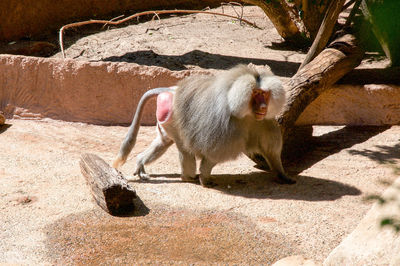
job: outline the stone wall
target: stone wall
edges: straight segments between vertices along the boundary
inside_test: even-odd
[[[363,85],[345,84],[335,85],[317,98],[302,114],[297,121],[297,125],[339,125],[391,125],[400,124],[400,86],[391,84],[367,84]]]
[[[68,121],[84,122],[103,125],[118,124],[129,124],[139,99],[144,92],[152,88],[175,85],[177,81],[188,75],[201,73],[197,71],[172,71],[160,67],[142,66],[130,63],[93,62],[20,56],[6,55],[0,55],[0,110],[9,118],[13,117],[25,119],[34,119],[49,118]],[[347,84],[340,84],[333,87],[321,95],[310,105],[306,109],[297,121],[297,125],[387,125],[400,124],[400,85],[370,84],[361,85]],[[149,104],[144,112],[142,124],[155,124],[154,104]]]
[[[163,68],[142,66],[136,64],[120,63],[87,62],[81,61],[19,56],[0,55],[0,111],[3,111],[8,118],[34,119],[49,118],[68,121],[83,122],[105,125],[112,124],[125,124],[130,123],[137,104],[142,94],[149,89],[157,87],[174,85],[177,81],[190,73],[186,71],[173,72]],[[155,124],[154,108],[150,108],[153,104],[148,104],[142,120],[144,124]]]

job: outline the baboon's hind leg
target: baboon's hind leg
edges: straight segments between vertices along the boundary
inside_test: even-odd
[[[164,154],[166,151],[174,142],[171,138],[169,138],[161,127],[157,124],[157,136],[152,142],[148,148],[137,156],[136,161],[136,169],[134,173],[136,175],[138,175],[141,180],[148,180],[149,178],[145,171],[144,166],[145,165],[153,162]]]

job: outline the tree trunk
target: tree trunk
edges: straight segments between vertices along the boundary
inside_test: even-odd
[[[321,25],[318,32],[308,53],[305,59],[301,65],[300,68],[304,67],[307,64],[317,55],[322,51],[328,42],[332,34],[333,29],[337,21],[339,15],[346,0],[339,0],[337,1],[332,1],[329,6]]]
[[[287,104],[284,111],[278,120],[282,128],[283,139],[284,143],[282,154],[283,160],[292,158],[292,151],[295,151],[295,147],[300,147],[299,142],[303,139],[296,137],[294,133],[296,129],[295,124],[298,118],[308,105],[312,102],[322,93],[346,74],[359,65],[363,57],[364,52],[360,47],[355,37],[350,33],[338,38],[334,41],[313,60],[296,73],[287,84],[289,94]]]
[[[259,6],[265,13],[274,25],[280,35],[286,40],[300,46],[308,45],[316,36],[328,7],[331,4],[335,4],[338,0],[321,0],[317,1],[313,0],[296,0],[292,1],[280,0],[270,0],[266,1],[262,0],[241,0],[243,2]]]
[[[263,9],[265,13],[274,25],[280,36],[289,42],[297,44],[303,44],[308,41],[305,37],[301,32],[295,22],[293,16],[291,16],[290,9],[286,2],[283,0],[271,0],[267,1],[257,0],[241,0],[243,2],[258,6]]]
[[[326,12],[328,5],[333,2],[338,1],[336,0],[294,0],[294,2],[289,3],[290,8],[291,8],[293,13],[299,14],[299,18],[302,22],[304,24],[305,30],[309,35],[311,40],[314,40],[320,27],[322,21]]]
[[[302,154],[307,135],[311,137],[312,129],[311,127],[300,128],[295,126],[295,122],[308,105],[318,97],[322,93],[346,74],[359,65],[364,54],[355,37],[350,33],[338,38],[334,41],[313,60],[296,73],[286,85],[288,92],[287,105],[278,120],[281,126],[284,144],[282,154],[282,161],[289,161]],[[258,155],[249,158],[257,163],[259,167],[267,169],[269,165]]]

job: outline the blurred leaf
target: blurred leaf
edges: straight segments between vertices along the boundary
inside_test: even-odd
[[[384,218],[383,220],[382,218],[380,225],[382,226],[380,227],[388,226],[392,227],[396,232],[396,233],[400,232],[400,220],[393,218]]]
[[[381,205],[386,203],[386,199],[382,198],[381,196],[375,195],[370,195],[366,197],[365,200],[372,201],[370,200],[378,201],[379,205],[380,203]]]
[[[389,225],[393,225],[394,223],[393,219],[391,218],[386,218],[380,221],[382,222],[380,223],[382,227],[385,226]]]

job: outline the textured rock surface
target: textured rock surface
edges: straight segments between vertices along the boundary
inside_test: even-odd
[[[400,85],[375,84],[357,85],[342,84],[336,85],[321,95],[308,107],[298,119],[297,124],[302,125],[313,124],[328,125],[326,124],[359,125],[392,125],[400,123]]]
[[[31,57],[0,55],[0,110],[3,110],[6,116],[27,119],[38,119],[47,117],[60,120],[84,122],[99,124],[119,124],[130,123],[136,106],[142,94],[148,89],[163,86],[171,86],[190,72],[184,71],[173,72],[163,68],[142,66],[136,64],[89,62],[70,60],[50,59]],[[150,108],[150,103],[142,118],[143,124],[151,124],[155,123],[154,109]]]
[[[306,259],[302,256],[300,255],[296,255],[294,256],[290,256],[282,259],[274,263],[272,266],[315,266],[316,264],[311,260]]]
[[[39,119],[47,117],[60,120],[82,122],[105,125],[112,124],[127,124],[131,122],[132,115],[141,96],[144,92],[151,88],[174,85],[177,81],[190,74],[212,72],[208,70],[193,70],[171,71],[165,68],[154,66],[142,66],[131,63],[95,62],[4,55],[0,55],[0,109],[8,118]],[[297,123],[301,125],[315,124],[348,125],[387,125],[400,123],[400,85],[350,85],[342,84],[334,87],[316,99],[304,112],[300,117]],[[154,105],[149,104],[145,110],[142,124],[155,124]]]
[[[399,195],[400,183],[400,178],[389,188],[388,188],[382,196],[387,199],[394,198],[395,200],[383,205],[375,204],[352,233],[337,247],[332,252],[324,262],[324,265],[400,265],[400,234],[395,232],[392,228],[381,228],[379,224],[382,219],[389,217],[398,217],[399,213],[399,205],[400,199]]]

